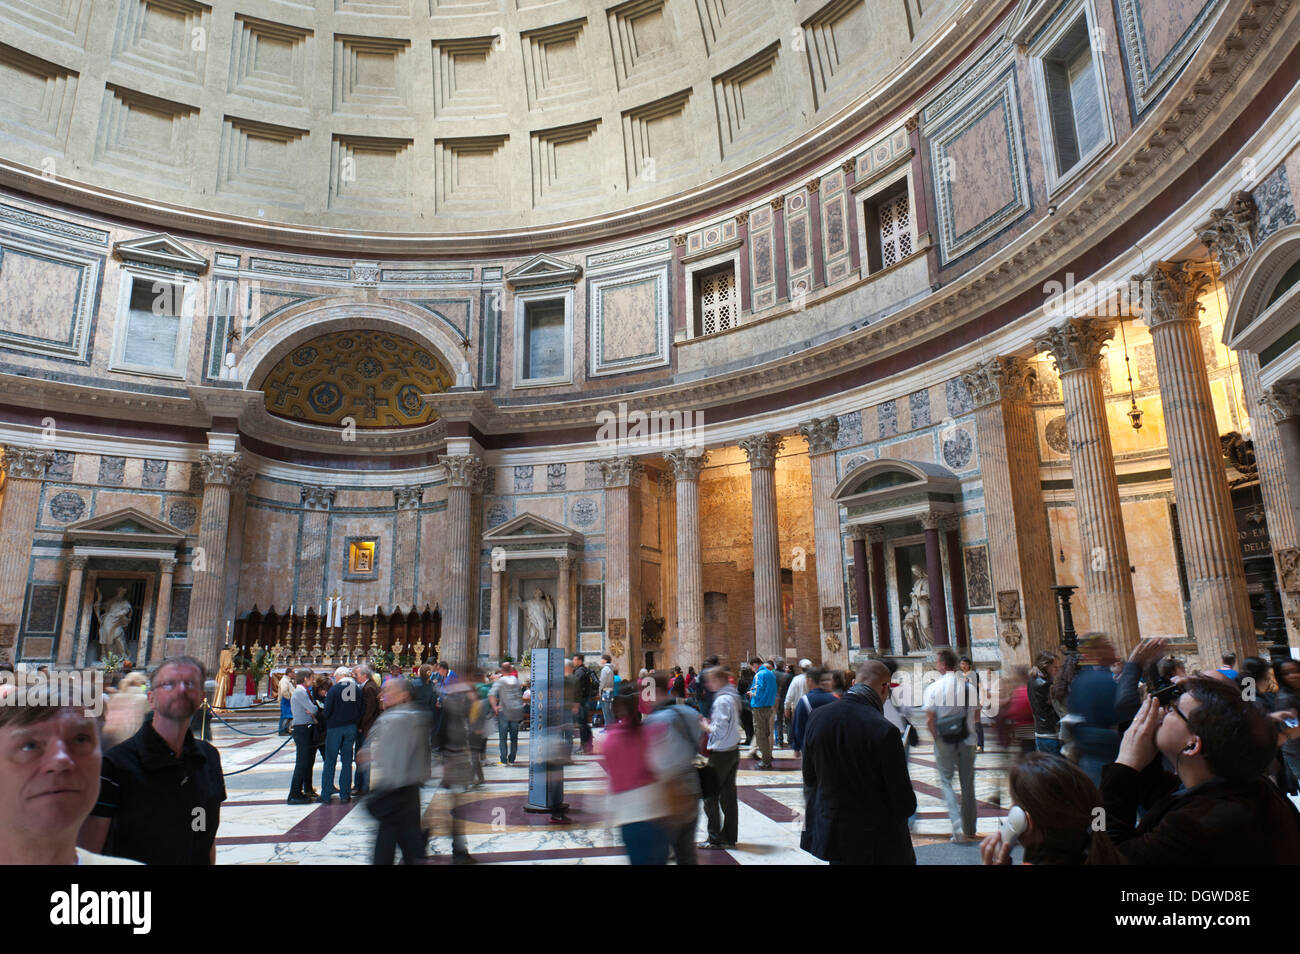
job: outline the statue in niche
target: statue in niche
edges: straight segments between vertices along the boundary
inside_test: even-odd
[[[924,569],[918,565],[913,565],[912,570],[914,582],[911,591],[911,604],[903,618],[902,627],[905,653],[928,652],[933,643],[933,635],[928,580]]]
[[[119,586],[116,595],[106,602],[102,598],[101,591],[97,588],[93,610],[98,623],[98,638],[102,653],[112,653],[122,657],[126,655],[125,631],[131,619],[133,609],[126,595],[126,586]]]
[[[524,626],[524,652],[528,653],[535,648],[549,648],[555,623],[555,608],[552,599],[540,588],[536,588],[532,597],[526,600],[516,600],[516,605],[525,613]]]

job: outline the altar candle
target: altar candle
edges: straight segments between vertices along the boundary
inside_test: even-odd
[[[226,641],[229,642],[231,635],[232,620],[227,620]]]

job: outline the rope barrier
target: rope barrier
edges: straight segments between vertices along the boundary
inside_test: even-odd
[[[238,728],[217,714],[215,710],[205,701],[203,705],[212,715],[212,717],[216,719],[232,730],[240,734],[252,737],[267,737],[278,734],[278,729],[271,732],[263,733],[255,733],[247,732]]]
[[[241,774],[264,763],[277,754],[293,739],[289,737],[275,750],[256,762],[242,769],[232,772],[223,772],[223,777],[228,777]]]

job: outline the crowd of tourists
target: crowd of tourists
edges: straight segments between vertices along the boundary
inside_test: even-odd
[[[892,660],[868,660],[852,672],[754,657],[733,671],[713,655],[700,666],[622,677],[608,654],[589,666],[582,654],[565,661],[561,725],[530,728],[530,679],[510,662],[461,674],[445,663],[381,675],[363,665],[322,675],[306,668],[282,674],[275,688],[296,755],[287,800],[294,805],[360,799],[377,822],[374,863],[423,862],[432,839],[449,835],[453,862],[472,863],[459,808],[483,781],[489,741],[495,733],[499,767],[517,765],[521,732],[529,731],[529,757],[555,771],[547,802],[554,824],[570,823],[560,792],[563,768],[582,752],[596,755],[608,782],[604,817],[634,864],[698,864],[700,853],[741,847],[737,781],[739,770],[772,771],[775,748],[789,746],[803,781],[802,849],[833,864],[912,864],[917,801],[908,763],[913,747],[929,740],[955,842],[976,839],[975,767],[987,723],[1012,761],[1007,778],[1012,810],[979,845],[985,864],[1300,864],[1300,816],[1292,801],[1300,774],[1300,660],[1224,657],[1218,670],[1190,671],[1162,639],[1145,639],[1122,661],[1105,637],[1090,637],[1075,652],[1039,655],[1030,671],[1000,680],[941,647],[920,699],[913,698]],[[192,658],[164,660],[149,679],[137,672],[119,678],[101,718],[54,698],[8,699],[19,687],[0,683],[0,863],[212,864],[225,789],[220,752],[191,729],[204,704],[205,668]],[[432,780],[435,793],[422,810],[422,791]],[[706,836],[697,842],[701,810]]]

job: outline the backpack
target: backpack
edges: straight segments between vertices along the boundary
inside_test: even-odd
[[[581,688],[583,701],[590,701],[599,697],[599,677],[588,667],[584,667],[584,675]]]
[[[936,722],[936,731],[942,741],[949,744],[957,744],[962,742],[969,736],[969,729],[966,710],[969,706],[970,684],[966,683],[965,705],[961,707],[955,707],[958,711],[939,718]]]

